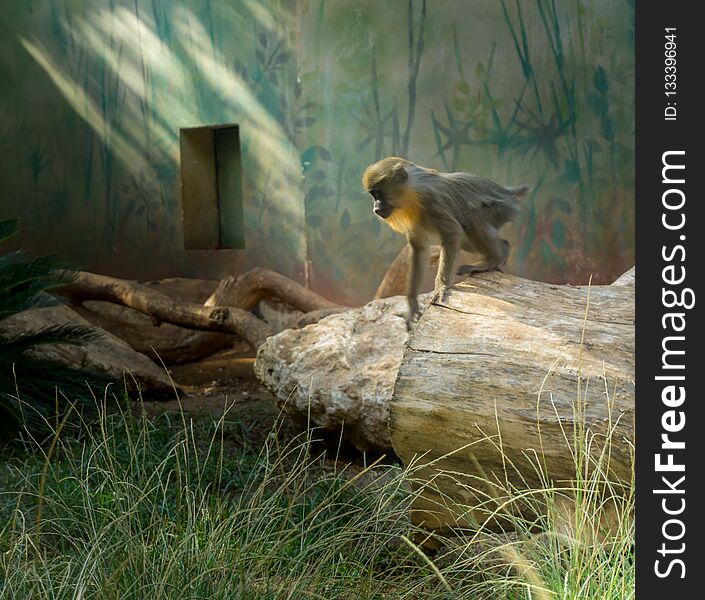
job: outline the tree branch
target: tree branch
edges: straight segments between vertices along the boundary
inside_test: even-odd
[[[223,279],[214,292],[205,302],[204,306],[228,306],[237,307],[244,310],[249,310],[265,299],[276,298],[292,307],[305,313],[327,309],[343,309],[347,308],[330,301],[300,284],[276,272],[262,268],[255,268],[235,278],[231,276]]]
[[[73,300],[101,300],[124,305],[150,316],[155,325],[165,322],[191,329],[232,333],[250,343],[255,350],[272,333],[268,326],[248,311],[238,307],[210,305],[206,306],[189,302],[177,302],[166,295],[151,288],[134,282],[86,272],[79,272],[75,281],[61,288],[61,292],[70,295]]]

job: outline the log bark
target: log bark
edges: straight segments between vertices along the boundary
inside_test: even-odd
[[[608,466],[610,479],[627,484],[631,481],[634,431],[634,285],[578,287],[546,284],[499,273],[477,275],[454,287],[445,302],[433,302],[407,342],[391,400],[389,426],[393,448],[404,463],[422,465],[416,475],[420,485],[431,483],[415,503],[414,520],[433,530],[468,525],[468,514],[481,522],[489,516],[488,510],[476,510],[461,516],[459,507],[477,507],[495,492],[479,480],[492,480],[520,488],[542,487],[541,475],[559,485],[576,479],[576,465],[572,455],[573,431],[584,428],[593,443],[591,450],[599,452],[610,429],[611,458]]]
[[[624,273],[614,281],[611,285],[618,286],[635,286],[635,266],[630,269]]]
[[[388,428],[389,402],[408,333],[406,326],[407,302],[405,297],[397,296],[393,298],[374,300],[364,306],[335,315],[303,328],[291,328],[269,338],[258,350],[254,371],[259,379],[271,392],[280,408],[301,426],[313,426],[330,439],[338,441],[341,436],[361,451],[387,452],[391,447]],[[420,296],[422,310],[431,295]]]
[[[154,289],[134,282],[86,272],[80,272],[75,281],[61,289],[75,300],[100,300],[122,304],[150,316],[154,325],[165,322],[196,330],[217,331],[236,334],[255,348],[259,347],[272,332],[268,326],[251,313],[240,308],[229,306],[206,306],[196,303],[178,302]]]

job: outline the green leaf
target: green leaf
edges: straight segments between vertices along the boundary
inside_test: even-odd
[[[16,233],[18,225],[19,220],[16,218],[12,219],[0,220],[0,242],[4,241]]]
[[[291,58],[291,54],[288,52],[284,51],[279,53],[278,53],[275,59],[275,64],[280,65],[286,62]]]
[[[316,185],[310,188],[306,194],[306,201],[310,202],[319,197],[329,197],[334,194],[333,190],[329,186]]]
[[[598,66],[595,71],[593,79],[593,83],[596,90],[601,94],[605,94],[608,90],[608,76],[606,71],[602,66]]]
[[[322,146],[318,146],[318,153],[321,159],[325,161],[329,162],[333,160],[332,154],[328,148]]]
[[[46,415],[63,412],[68,405],[62,400],[90,400],[92,396],[86,383],[105,385],[112,380],[101,373],[74,369],[47,359],[44,354],[37,356],[28,352],[44,344],[68,344],[81,345],[93,342],[101,332],[91,327],[64,325],[28,330],[15,335],[5,333],[0,335],[0,436],[12,429],[25,428],[37,432],[46,430]],[[59,305],[61,301],[46,291],[69,282],[75,278],[77,272],[55,256],[34,256],[22,251],[14,251],[0,256],[0,320],[29,309]],[[0,234],[10,235],[16,226],[16,221],[0,221]]]
[[[317,146],[311,146],[302,152],[301,157],[301,162],[304,172],[312,168],[317,151]]]
[[[32,331],[28,331],[12,336],[0,336],[0,340],[3,345],[2,354],[4,359],[11,355],[16,360],[20,358],[23,353],[35,346],[49,344],[83,345],[104,338],[104,332],[94,327],[71,325],[55,325]]]

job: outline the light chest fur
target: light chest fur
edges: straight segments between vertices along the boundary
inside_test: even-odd
[[[394,230],[402,234],[407,236],[421,225],[422,214],[420,202],[417,196],[411,189],[406,189],[397,199],[399,205],[393,210],[390,216],[386,219],[386,223]]]

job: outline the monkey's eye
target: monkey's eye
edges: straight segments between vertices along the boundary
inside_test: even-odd
[[[376,200],[381,201],[385,198],[384,197],[382,190],[376,189],[372,189],[368,191],[373,197]]]

